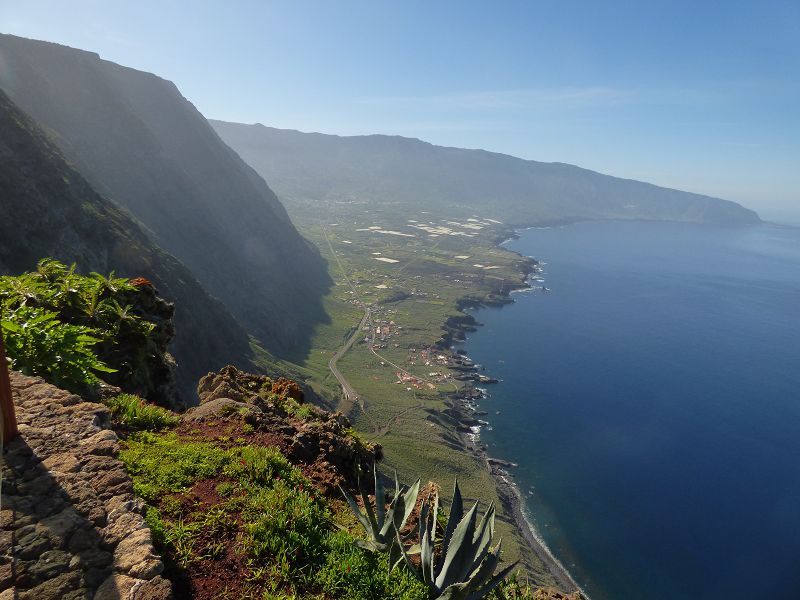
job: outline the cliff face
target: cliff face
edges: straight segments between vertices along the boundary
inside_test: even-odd
[[[245,327],[274,353],[301,360],[308,349],[308,339],[316,324],[327,319],[320,300],[330,285],[325,264],[313,246],[299,235],[267,183],[222,142],[203,117],[169,81],[100,59],[96,54],[53,44],[0,34],[0,87],[48,132],[65,155],[99,192],[128,210],[152,232],[156,242],[186,265],[209,292],[217,296]]]
[[[452,217],[477,214],[502,220],[514,226],[579,219],[644,219],[729,224],[759,223],[757,214],[731,201],[655,186],[647,183],[605,175],[567,164],[530,161],[492,152],[436,146],[416,139],[381,135],[342,137],[211,120],[211,124],[222,138],[263,176],[267,178],[291,210],[307,210],[321,201],[344,202],[360,201],[373,205],[432,211]]]
[[[38,259],[50,256],[68,264],[74,261],[83,272],[94,271],[105,273],[115,270],[118,276],[142,276],[151,279],[164,297],[180,304],[174,318],[178,335],[171,349],[178,362],[177,379],[184,401],[193,401],[195,383],[200,375],[232,361],[243,366],[249,365],[249,338],[236,321],[219,302],[210,297],[189,271],[172,256],[159,249],[131,217],[95,192],[88,182],[65,162],[60,152],[27,116],[0,91],[0,273],[17,274],[34,269]]]

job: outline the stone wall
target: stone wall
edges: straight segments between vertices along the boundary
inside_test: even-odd
[[[153,548],[150,531],[143,520],[143,504],[133,496],[131,480],[116,457],[119,449],[117,435],[111,430],[109,412],[103,405],[84,401],[79,397],[47,384],[43,380],[11,372],[11,384],[21,435],[6,445],[2,469],[2,502],[0,513],[0,600],[159,600],[172,598],[170,583],[161,577],[163,563]]]

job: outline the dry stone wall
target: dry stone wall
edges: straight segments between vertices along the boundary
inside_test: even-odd
[[[35,378],[11,372],[11,385],[21,435],[5,446],[2,470],[2,504],[0,512],[0,600],[164,600],[172,598],[170,582],[161,577],[163,563],[153,548],[151,534],[143,519],[143,504],[134,497],[131,481],[117,457],[119,448],[117,435],[110,428],[110,413],[103,405],[89,402]]]

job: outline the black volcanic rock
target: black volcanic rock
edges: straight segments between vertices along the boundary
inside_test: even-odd
[[[221,303],[211,298],[188,270],[172,256],[161,250],[129,215],[95,192],[87,181],[66,163],[60,152],[28,116],[17,107],[0,90],[0,273],[16,274],[34,269],[40,258],[52,257],[68,264],[74,262],[82,272],[97,271],[106,274],[114,269],[118,276],[145,277],[154,283],[163,297],[178,304],[174,318],[177,336],[171,348],[178,362],[177,379],[184,402],[193,403],[195,383],[200,376],[232,361],[245,367],[250,365],[249,337]]]
[[[436,146],[416,139],[379,135],[345,137],[270,128],[259,124],[247,125],[211,120],[216,132],[269,182],[292,210],[307,210],[322,201],[341,202],[365,202],[370,205],[394,206],[398,213],[425,210],[455,218],[475,214],[501,220],[513,226],[566,222],[585,219],[638,219],[733,224],[758,223],[757,214],[733,202],[606,175],[567,164],[530,161],[492,152]]]
[[[174,84],[159,77],[102,60],[99,55],[54,44],[0,34],[0,88],[49,132],[64,154],[99,192],[128,210],[152,232],[156,242],[186,265],[207,290],[220,299],[245,327],[275,353],[296,361],[305,358],[311,334],[318,323],[327,319],[320,300],[330,286],[326,265],[314,247],[298,234],[279,201],[261,177],[224,144],[196,108],[182,96]]]

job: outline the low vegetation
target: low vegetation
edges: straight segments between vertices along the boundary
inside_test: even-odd
[[[175,414],[163,408],[148,403],[137,396],[130,394],[120,394],[109,399],[105,403],[110,409],[113,417],[120,424],[133,430],[158,430],[177,424],[178,418]]]
[[[139,288],[126,279],[115,277],[113,273],[106,277],[96,273],[81,275],[76,272],[75,265],[70,267],[49,258],[39,262],[35,271],[17,276],[0,276],[0,319],[11,367],[27,374],[41,376],[51,383],[78,393],[90,394],[102,379],[116,384],[128,383],[147,391],[148,355],[152,355],[153,335],[156,325],[135,311],[133,304]]]
[[[134,479],[134,491],[148,502],[147,521],[168,563],[170,576],[188,597],[197,597],[196,581],[219,577],[214,594],[202,597],[283,598],[392,598],[408,600],[426,597],[424,587],[405,569],[389,571],[388,556],[370,553],[357,545],[349,514],[341,504],[323,496],[309,479],[275,448],[245,445],[223,449],[214,438],[194,442],[173,431],[158,433],[144,431],[128,436],[121,458]]]
[[[375,496],[370,495],[364,479],[360,479],[360,504],[346,491],[351,509],[336,492],[324,493],[317,482],[289,460],[277,447],[257,443],[260,433],[247,426],[244,416],[234,412],[198,422],[181,423],[175,414],[146,403],[136,396],[122,394],[107,401],[123,444],[120,457],[133,480],[134,492],[146,501],[146,518],[156,545],[164,557],[177,597],[204,600],[214,598],[274,599],[421,600],[452,597],[433,589],[423,578],[409,554],[435,546],[435,554],[449,556],[438,541],[431,547],[424,536],[421,546],[417,534],[428,521],[430,499],[422,505],[419,480],[407,490],[396,480],[387,497],[381,475],[374,470]],[[507,595],[505,585],[494,591],[496,598],[531,598],[522,594]],[[449,509],[451,522],[461,519],[456,494],[456,499]],[[493,515],[486,514],[484,531],[493,532]],[[439,517],[439,530],[444,531],[446,522]],[[401,544],[405,551],[407,562],[402,561]]]

